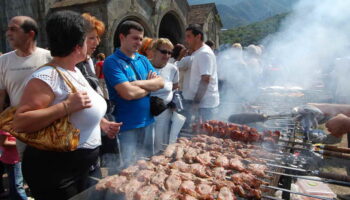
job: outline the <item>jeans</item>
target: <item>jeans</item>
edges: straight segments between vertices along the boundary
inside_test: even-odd
[[[21,167],[21,162],[19,162],[15,164],[4,164],[5,167],[8,174],[9,179],[9,183],[10,199],[13,200],[26,200],[27,198],[23,185],[23,179]]]
[[[138,158],[143,156],[148,157],[154,155],[155,152],[154,147],[154,137],[155,133],[153,124],[151,124],[146,127],[138,128],[125,131],[121,132],[118,134],[118,138],[120,143],[121,155],[123,164],[123,167],[126,167],[134,163]]]

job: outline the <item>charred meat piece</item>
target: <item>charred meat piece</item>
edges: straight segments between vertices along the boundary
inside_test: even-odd
[[[206,172],[206,167],[198,163],[193,163],[195,164],[191,164],[190,167],[191,172],[196,175],[203,178],[209,178],[210,176],[209,177],[207,173]]]
[[[236,200],[236,198],[233,192],[227,187],[223,187],[219,190],[221,191],[219,192],[217,200]]]
[[[140,161],[137,161],[136,165],[137,165],[139,169],[144,170],[153,170],[155,167],[155,165],[151,162],[143,160],[138,160]]]
[[[253,174],[249,173],[244,173],[245,172],[241,173],[237,173],[232,175],[232,177],[231,177],[233,182],[238,185],[240,184],[242,185],[244,183],[248,185],[252,188],[260,188],[260,185],[264,183],[264,182],[256,178]]]
[[[123,185],[127,183],[128,181],[126,177],[124,176],[113,176],[114,178],[112,179],[106,184],[107,188],[108,188],[113,192],[117,194],[120,193],[122,189],[121,189]]]
[[[152,170],[142,170],[138,172],[136,176],[137,179],[141,182],[149,182],[151,178],[155,175],[156,172]]]
[[[212,157],[211,157],[209,152],[204,153],[200,154],[195,157],[196,161],[197,161],[203,165],[208,166],[212,165],[211,164]]]
[[[186,145],[190,145],[191,141],[187,138],[183,137],[179,137],[181,138],[178,138],[178,143],[181,144]]]
[[[134,165],[130,166],[128,168],[124,169],[120,172],[120,175],[128,177],[132,176],[137,172],[140,170],[138,166],[137,165]]]
[[[158,195],[159,191],[157,187],[154,185],[146,185],[139,189],[134,196],[134,199],[137,200],[154,200],[158,199]]]
[[[178,146],[176,150],[175,155],[176,160],[181,160],[183,158],[184,154],[184,147],[182,146]]]
[[[182,172],[189,172],[190,170],[190,166],[186,163],[181,160],[178,160],[176,161],[170,165],[172,169],[176,169]]]
[[[177,175],[171,175],[166,179],[165,186],[168,191],[178,192],[178,190],[182,182],[180,177]]]
[[[167,165],[169,162],[171,160],[163,155],[159,155],[157,156],[152,156],[151,158],[151,162],[156,165]]]
[[[198,153],[198,149],[192,148],[193,147],[188,147],[185,154],[184,154],[183,158],[186,162],[191,163],[193,163],[193,161],[197,155]]]
[[[158,172],[152,177],[151,178],[151,183],[157,186],[162,190],[165,190],[165,181],[168,176],[166,173],[162,172]]]
[[[207,141],[209,144],[216,144],[221,146],[223,143],[223,139],[211,136],[211,137],[208,138]]]
[[[179,194],[180,193],[176,193],[171,191],[165,191],[167,192],[162,193],[159,198],[159,200],[178,200]]]
[[[176,151],[177,146],[180,144],[177,143],[173,143],[175,144],[169,144],[165,150],[164,152],[164,156],[170,158],[172,158],[174,155]]]
[[[181,182],[183,183],[181,184],[179,189],[180,193],[183,193],[188,194],[192,196],[197,197],[196,188],[196,187],[193,181],[183,181],[185,182]]]
[[[265,170],[267,170],[267,166],[266,165],[258,164],[250,164],[249,163],[248,168],[252,174],[253,174],[259,177],[267,177],[266,173],[265,175]]]
[[[198,200],[198,199],[190,195],[186,195],[188,194],[184,195],[179,199],[184,200]]]
[[[222,167],[216,167],[212,169],[212,176],[217,179],[221,180],[225,180],[226,179],[226,175],[227,171]]]
[[[152,175],[151,182],[152,183],[160,188],[160,189],[165,190],[165,179],[169,176],[166,173],[162,172],[157,172],[156,175],[155,173],[153,177]]]
[[[109,176],[105,178],[100,180],[96,185],[96,187],[95,185],[96,190],[100,191],[101,190],[107,189],[107,188],[106,184],[113,180],[114,179],[119,177],[119,175],[115,175],[113,176]]]
[[[135,194],[135,193],[145,184],[139,181],[135,178],[133,178],[128,182],[124,184],[120,187],[120,192],[124,193],[125,195],[125,199],[133,199]]]
[[[215,165],[219,167],[223,167],[226,168],[230,166],[230,163],[227,157],[223,155],[219,155],[221,156],[218,156],[214,162]]]
[[[245,171],[245,168],[242,162],[241,163],[241,159],[240,159],[236,157],[237,158],[230,159],[229,166],[230,168],[235,170],[241,172]]]
[[[201,183],[203,184],[198,184],[196,187],[196,191],[199,198],[202,199],[208,199],[212,198],[212,194],[214,190],[213,186],[206,184]]]

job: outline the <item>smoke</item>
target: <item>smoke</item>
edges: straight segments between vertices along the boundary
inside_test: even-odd
[[[247,48],[243,48],[243,56],[248,72],[244,81],[239,84],[235,83],[235,87],[223,87],[221,92],[226,100],[233,100],[240,96],[242,102],[253,102],[259,95],[259,88],[277,85],[286,88],[302,88],[307,90],[311,90],[316,88],[326,90],[333,93],[334,97],[340,99],[344,102],[350,100],[350,89],[347,76],[350,71],[350,13],[348,10],[350,7],[350,1],[344,0],[301,0],[296,2],[292,10],[282,23],[278,32],[265,38],[262,42],[262,53],[260,57],[257,57],[259,66],[263,72],[254,70],[250,61],[251,57]],[[224,72],[225,76],[231,78],[224,78],[226,84],[230,85],[236,80],[240,80],[243,78],[236,78],[240,74],[242,70],[237,70],[236,64],[233,57],[227,60],[228,55],[232,53],[231,49],[219,53],[218,58],[219,73]]]
[[[273,59],[273,64],[279,65],[283,72],[280,81],[296,83],[305,88],[312,87],[318,80],[322,79],[323,74],[331,71],[336,58],[349,50],[350,37],[348,35],[350,31],[350,26],[348,22],[350,18],[350,13],[347,11],[350,5],[350,1],[338,0],[333,1],[329,0],[316,1],[308,0],[302,0],[296,4],[292,12],[283,23],[280,32],[266,39],[262,42],[266,48],[266,53],[263,58],[265,60]]]

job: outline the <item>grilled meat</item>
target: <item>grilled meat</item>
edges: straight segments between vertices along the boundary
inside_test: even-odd
[[[227,187],[222,187],[220,190],[219,195],[218,193],[218,198],[216,199],[221,200],[236,200],[236,198],[232,191]]]
[[[134,198],[136,200],[156,200],[158,199],[158,195],[159,191],[157,187],[158,186],[152,185],[146,185],[141,188],[135,193]]]

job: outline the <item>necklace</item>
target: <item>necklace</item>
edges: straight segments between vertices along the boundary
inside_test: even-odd
[[[66,69],[65,71],[66,71],[68,75],[69,73],[69,76],[73,79],[75,79],[73,80],[84,87],[86,87],[87,86],[85,82],[82,80],[78,78],[80,77],[76,78],[70,73],[72,72],[68,72],[70,71]]]

